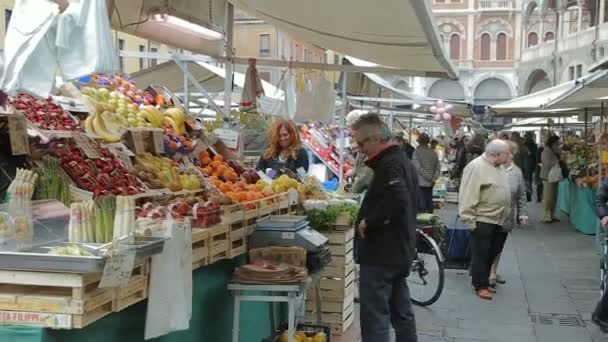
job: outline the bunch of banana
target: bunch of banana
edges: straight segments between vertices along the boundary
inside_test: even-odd
[[[175,135],[184,135],[186,131],[185,126],[186,114],[177,108],[170,108],[165,111],[163,121],[164,125],[169,126],[173,129]]]
[[[122,121],[125,120],[116,114],[107,111],[102,113],[94,112],[87,117],[85,121],[85,130],[87,133],[96,135],[100,137],[105,141],[111,143],[120,141],[123,133],[127,125]]]
[[[159,128],[163,126],[163,114],[160,110],[155,107],[150,105],[141,106],[138,116],[142,116],[145,120],[153,126]]]

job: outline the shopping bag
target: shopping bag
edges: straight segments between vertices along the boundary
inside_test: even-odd
[[[111,25],[108,16],[106,0],[84,0],[76,1],[72,0],[64,13],[59,16],[55,43],[57,47],[57,56],[63,75],[63,80],[69,80],[79,78],[85,75],[118,71],[119,67],[118,58],[114,44]]]
[[[553,183],[559,182],[563,180],[564,179],[560,165],[559,166],[559,163],[553,166],[550,170],[548,176],[548,182]]]
[[[297,88],[296,111],[294,121],[299,122],[314,120],[315,113],[315,107],[314,94],[312,84],[309,79],[299,79]]]
[[[333,88],[332,83],[327,80],[323,79],[315,85],[313,94],[314,98],[314,104],[315,106],[313,114],[313,121],[317,121],[325,123],[329,123],[333,121],[334,116],[335,104],[337,93]]]

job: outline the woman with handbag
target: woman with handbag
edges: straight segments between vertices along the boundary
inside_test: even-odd
[[[543,208],[544,214],[542,220],[545,223],[560,222],[555,216],[558,192],[558,185],[560,181],[564,179],[560,165],[559,137],[554,135],[548,138],[541,156],[541,178],[543,182]]]

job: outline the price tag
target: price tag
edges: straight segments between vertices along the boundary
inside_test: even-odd
[[[138,130],[131,130],[131,135],[133,142],[133,146],[135,154],[142,154],[146,152],[145,150],[145,146],[142,132]]]
[[[295,233],[291,232],[283,232],[282,235],[282,239],[288,240],[287,239],[291,240],[295,239]]]
[[[76,145],[82,149],[87,157],[93,159],[98,159],[102,157],[99,154],[97,149],[92,144],[90,139],[83,133],[74,133],[73,137],[75,142],[76,142]]]
[[[164,149],[163,132],[159,130],[154,130],[152,133],[153,144],[155,153],[158,154],[162,154],[165,152]]]
[[[224,143],[229,149],[236,149],[238,148],[239,136],[239,132],[230,129],[220,128],[214,131],[214,132]]]
[[[20,114],[15,113],[8,116],[8,124],[11,149],[13,155],[21,155],[30,153],[29,148],[29,141],[27,133],[27,121],[25,117]]]
[[[100,288],[111,287],[125,287],[127,286],[133,269],[135,260],[135,249],[125,249],[123,250],[116,250],[114,254],[107,259],[99,285]]]
[[[128,168],[126,169],[132,169],[133,167],[131,157],[135,155],[123,144],[121,143],[114,143],[112,144],[108,144],[104,145]]]

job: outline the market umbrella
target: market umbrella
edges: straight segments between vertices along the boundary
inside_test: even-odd
[[[257,71],[255,59],[250,59],[248,68],[246,72],[244,85],[240,103],[239,104],[243,111],[253,110],[257,108],[257,98],[260,96],[265,95],[261,79]]]

